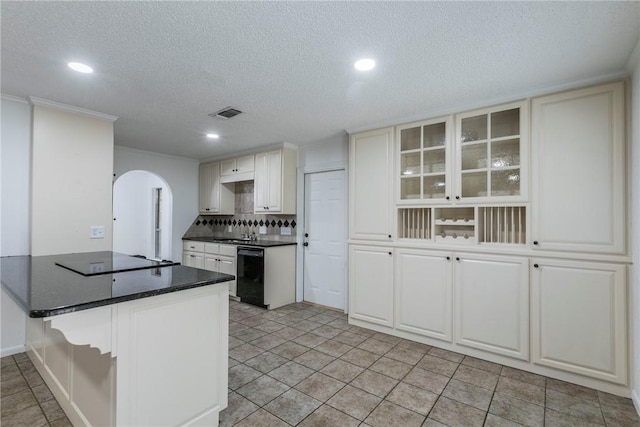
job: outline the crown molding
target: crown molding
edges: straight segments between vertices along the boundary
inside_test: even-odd
[[[12,95],[4,94],[0,94],[1,99],[20,103],[29,105],[29,102],[25,98]]]
[[[76,114],[87,116],[89,117],[107,121],[112,122],[116,121],[119,117],[110,115],[65,104],[40,98],[30,96],[28,98],[30,105],[38,106],[55,109]]]

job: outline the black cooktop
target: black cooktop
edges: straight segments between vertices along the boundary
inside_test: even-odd
[[[159,261],[149,260],[142,257],[133,256],[109,251],[102,252],[80,253],[60,255],[54,264],[85,276],[91,276],[114,273],[153,268],[180,264],[169,261]]]

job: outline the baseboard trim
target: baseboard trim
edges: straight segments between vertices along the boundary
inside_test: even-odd
[[[0,352],[0,357],[5,357],[20,353],[22,353],[26,351],[26,346],[24,345],[21,345],[17,346],[11,347],[4,349],[3,348]]]
[[[635,408],[639,415],[640,417],[640,394],[638,390],[637,389],[633,389],[631,393],[631,398],[635,407]]]

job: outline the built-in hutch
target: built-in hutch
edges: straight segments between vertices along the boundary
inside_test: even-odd
[[[627,216],[625,82],[614,82],[350,135],[349,319],[350,323],[480,358],[623,395],[629,395],[627,316],[628,222]]]
[[[289,214],[296,214],[296,186],[297,150],[290,148],[284,147],[263,153],[254,154],[215,162],[204,163],[200,165],[199,187],[199,213],[207,215],[233,215],[235,211],[234,183],[242,181],[254,181],[254,213]]]

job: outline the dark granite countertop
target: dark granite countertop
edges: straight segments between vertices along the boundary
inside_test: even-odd
[[[107,305],[234,280],[235,276],[169,263],[155,263],[151,261],[140,269],[117,272],[109,272],[87,276],[57,265],[56,262],[68,262],[75,255],[84,260],[90,259],[92,254],[96,254],[96,259],[105,259],[105,252],[40,256],[20,256],[0,258],[0,279],[3,287],[25,311],[29,317],[37,318],[58,315]],[[126,255],[114,253],[118,258]]]
[[[294,242],[271,240],[263,240],[261,239],[252,241],[234,238],[218,237],[183,237],[183,240],[206,242],[207,243],[214,243],[234,245],[243,246],[272,247],[280,246],[297,245],[297,242],[293,241]]]

